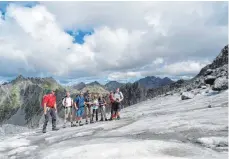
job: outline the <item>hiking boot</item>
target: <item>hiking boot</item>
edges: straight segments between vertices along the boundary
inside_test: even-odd
[[[58,131],[60,129],[56,128],[52,128],[52,131]]]
[[[91,119],[90,123],[94,123],[93,119],[92,121]]]
[[[46,133],[46,129],[43,129],[42,132],[45,133]]]
[[[71,123],[71,127],[75,126],[74,125],[72,121]]]
[[[106,121],[108,121],[107,117],[105,120]]]
[[[88,121],[84,122],[87,124],[88,124]]]
[[[79,126],[83,126],[83,124],[80,120],[79,125]]]

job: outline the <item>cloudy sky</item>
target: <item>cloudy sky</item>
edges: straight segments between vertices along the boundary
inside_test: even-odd
[[[64,84],[82,81],[87,82],[97,80],[102,83],[110,80],[125,81],[132,81],[145,76],[152,76],[169,77],[173,79],[188,78],[195,76],[200,70],[204,66],[209,63],[218,55],[220,51],[228,42],[228,2],[26,2],[22,3],[18,2],[0,2],[0,81],[10,80],[20,74],[24,76],[37,77],[42,77],[51,76]]]

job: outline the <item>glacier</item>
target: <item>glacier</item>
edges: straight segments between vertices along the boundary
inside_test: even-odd
[[[51,131],[51,121],[49,122],[47,133],[43,135],[41,128],[33,129],[11,125],[4,125],[0,127],[0,159],[23,159],[27,158],[32,159],[90,159],[94,158],[107,159],[190,159],[228,159],[228,91],[219,92],[203,90],[192,99],[186,100],[182,100],[179,94],[159,97],[139,103],[129,107],[125,108],[121,111],[121,120],[114,121],[100,122],[79,127],[72,127],[62,128],[63,121],[59,118],[58,123],[60,130],[55,132]]]

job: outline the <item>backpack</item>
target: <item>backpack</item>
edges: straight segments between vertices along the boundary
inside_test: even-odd
[[[124,98],[122,92],[119,92],[119,94],[122,100]]]

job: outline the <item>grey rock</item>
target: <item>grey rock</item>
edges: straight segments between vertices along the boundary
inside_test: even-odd
[[[181,99],[184,100],[190,99],[194,98],[194,94],[190,92],[183,92],[181,96]]]
[[[221,78],[217,78],[215,81],[212,89],[216,91],[219,91],[228,89],[228,79],[227,79],[224,77],[219,77]]]

